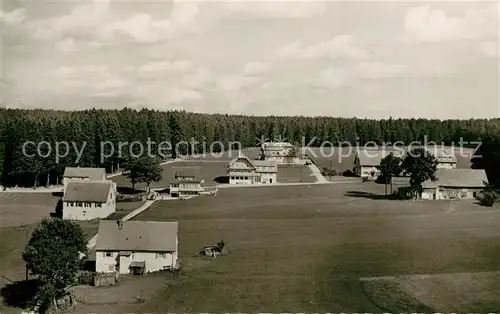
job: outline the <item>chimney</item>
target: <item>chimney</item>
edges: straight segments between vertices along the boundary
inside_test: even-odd
[[[123,227],[123,221],[121,220],[117,220],[118,229],[121,230]]]

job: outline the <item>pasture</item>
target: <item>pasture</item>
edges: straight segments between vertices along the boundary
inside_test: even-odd
[[[100,312],[124,313],[128,312],[198,312],[390,312],[427,310],[434,311],[449,311],[451,302],[431,302],[410,285],[390,284],[383,280],[361,281],[363,277],[499,271],[500,253],[500,230],[497,225],[500,212],[481,208],[472,202],[422,201],[396,201],[383,199],[383,186],[368,183],[223,189],[215,196],[206,196],[184,201],[159,201],[134,219],[139,220],[180,221],[179,232],[180,257],[183,267],[181,275],[174,279],[169,273],[143,277],[137,284],[131,281],[116,287],[100,289],[102,295],[128,296],[128,302],[108,300],[114,304],[82,305],[75,310],[79,313]],[[203,246],[215,243],[223,238],[228,244],[229,255],[210,261],[195,256]],[[485,292],[463,303],[464,308],[480,311],[491,308],[492,293]],[[445,298],[447,289],[453,289],[444,280],[432,293]],[[138,304],[130,296],[138,294],[141,289],[147,297],[144,303]],[[498,277],[486,276],[482,283],[498,284]],[[396,293],[386,293],[395,289]]]
[[[48,217],[55,211],[56,205],[61,196],[54,196],[50,193],[0,193],[0,290],[1,288],[0,309],[0,313],[19,313],[19,309],[9,305],[9,301],[4,300],[7,299],[12,301],[11,291],[5,287],[13,282],[25,279],[25,267],[21,256],[32,232],[38,222],[44,218]],[[143,202],[129,202],[125,203],[117,203],[117,211],[106,219],[119,219],[142,205]],[[98,220],[83,222],[79,222],[88,240],[94,236],[97,232],[98,226]]]

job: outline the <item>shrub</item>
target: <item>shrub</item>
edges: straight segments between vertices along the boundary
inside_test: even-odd
[[[323,167],[321,172],[323,176],[337,176],[338,174],[336,170],[334,169],[329,169],[325,167]]]
[[[480,193],[476,197],[479,202],[480,205],[488,207],[493,207],[499,200],[499,194],[495,191],[484,191]]]
[[[79,284],[84,285],[93,285],[94,283],[94,279],[95,273],[96,272],[83,270],[78,273],[78,280]]]

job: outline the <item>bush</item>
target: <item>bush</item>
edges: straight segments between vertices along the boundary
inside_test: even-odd
[[[323,176],[337,176],[338,174],[336,170],[334,169],[329,169],[325,167],[323,167],[321,172]]]
[[[345,170],[342,174],[343,176],[348,177],[353,177],[357,176],[355,174],[352,170],[348,169],[349,170]]]
[[[495,191],[484,191],[480,193],[476,197],[479,202],[480,205],[488,207],[493,207],[499,200],[499,194]]]
[[[132,195],[128,195],[118,194],[116,198],[116,202],[136,202],[144,200],[142,199],[148,194],[144,193],[139,193],[141,194]]]
[[[95,272],[91,271],[87,271],[83,270],[78,273],[78,283],[81,285],[92,285],[94,284],[94,280]]]

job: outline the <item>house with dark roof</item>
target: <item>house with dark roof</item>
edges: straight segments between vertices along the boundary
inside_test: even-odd
[[[116,208],[116,192],[117,188],[116,183],[110,180],[93,180],[88,179],[84,180],[68,180],[65,185],[63,199],[62,197],[63,209],[63,219],[80,220],[91,220],[97,218],[104,218],[115,212]]]
[[[179,198],[198,195],[205,190],[201,185],[204,183],[200,167],[191,167],[187,166],[185,167],[179,167],[175,169],[174,179],[170,183],[170,195],[173,197],[179,197]]]
[[[169,269],[176,269],[178,256],[178,222],[136,221],[125,221],[101,220],[99,226],[95,249],[96,253],[96,272],[101,273],[140,274],[147,273]]]
[[[230,161],[227,170],[230,184],[268,184],[277,183],[278,160],[252,160],[246,156],[240,154],[239,156]]]
[[[436,171],[436,175],[437,181],[427,181],[422,184],[423,191],[421,199],[440,200],[453,200],[474,199],[479,192],[483,191],[488,183],[488,179],[484,170],[480,169],[441,169]]]
[[[66,167],[63,176],[63,184],[66,185],[68,181],[73,180],[106,180],[106,172],[104,168],[79,167]]]

